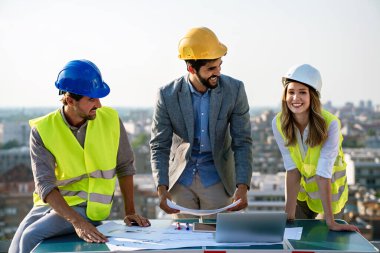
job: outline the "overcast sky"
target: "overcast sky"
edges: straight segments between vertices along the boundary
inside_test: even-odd
[[[323,82],[322,102],[331,101],[335,105],[342,105],[348,101],[356,103],[360,100],[372,100],[374,104],[380,104],[380,0],[204,0],[183,1],[179,0],[82,0],[0,0],[0,107],[60,106],[59,96],[54,84],[58,73],[67,62],[74,59],[87,59],[93,61],[100,69],[104,79],[112,89],[110,95],[102,100],[103,104],[112,106],[153,107],[157,88],[186,73],[185,63],[178,59],[177,47],[179,40],[191,27],[206,26],[213,30],[228,49],[228,54],[223,58],[222,73],[244,81],[250,106],[278,106],[282,90],[281,77],[293,64],[308,63],[320,70]]]

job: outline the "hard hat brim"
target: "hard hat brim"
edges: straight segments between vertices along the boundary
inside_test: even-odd
[[[88,97],[97,98],[102,98],[107,96],[110,92],[110,87],[104,82],[103,81],[103,86],[100,88],[91,93],[91,96]]]
[[[56,81],[55,85],[60,91],[69,92],[75,94],[89,97],[94,98],[102,98],[107,96],[110,92],[110,88],[104,81],[101,86],[102,87],[98,87],[95,91],[94,89],[89,91],[87,90],[83,90],[73,89],[70,87],[62,87],[62,83],[60,88],[58,84]]]
[[[295,80],[288,78],[283,77],[282,80],[284,89],[285,88],[286,88],[289,83],[292,82],[296,82],[304,85],[308,87],[308,88],[313,90],[316,91],[319,97],[321,96],[320,92],[312,86],[308,84],[301,82],[297,80]]]

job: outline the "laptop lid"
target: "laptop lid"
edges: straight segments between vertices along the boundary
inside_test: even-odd
[[[216,242],[223,243],[251,242],[276,243],[282,242],[285,229],[287,216],[285,212],[253,212],[249,213],[217,213],[216,230],[216,234],[215,236]]]

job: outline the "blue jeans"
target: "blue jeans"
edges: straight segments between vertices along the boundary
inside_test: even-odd
[[[9,253],[29,253],[43,240],[52,237],[76,232],[71,223],[66,220],[60,216],[49,206],[38,206],[31,209],[31,210],[20,224],[13,238],[9,249]],[[74,206],[72,208],[87,220],[86,213],[86,207],[80,207]],[[99,222],[95,222],[89,221],[94,225],[99,225]]]

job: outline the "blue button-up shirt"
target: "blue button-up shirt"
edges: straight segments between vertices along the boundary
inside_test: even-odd
[[[196,173],[199,173],[201,182],[205,188],[220,182],[220,178],[216,170],[213,159],[209,131],[209,114],[210,94],[209,90],[203,94],[195,90],[187,78],[187,81],[191,92],[194,117],[194,138],[191,157],[178,181],[181,185],[190,186],[192,183],[193,178]]]

